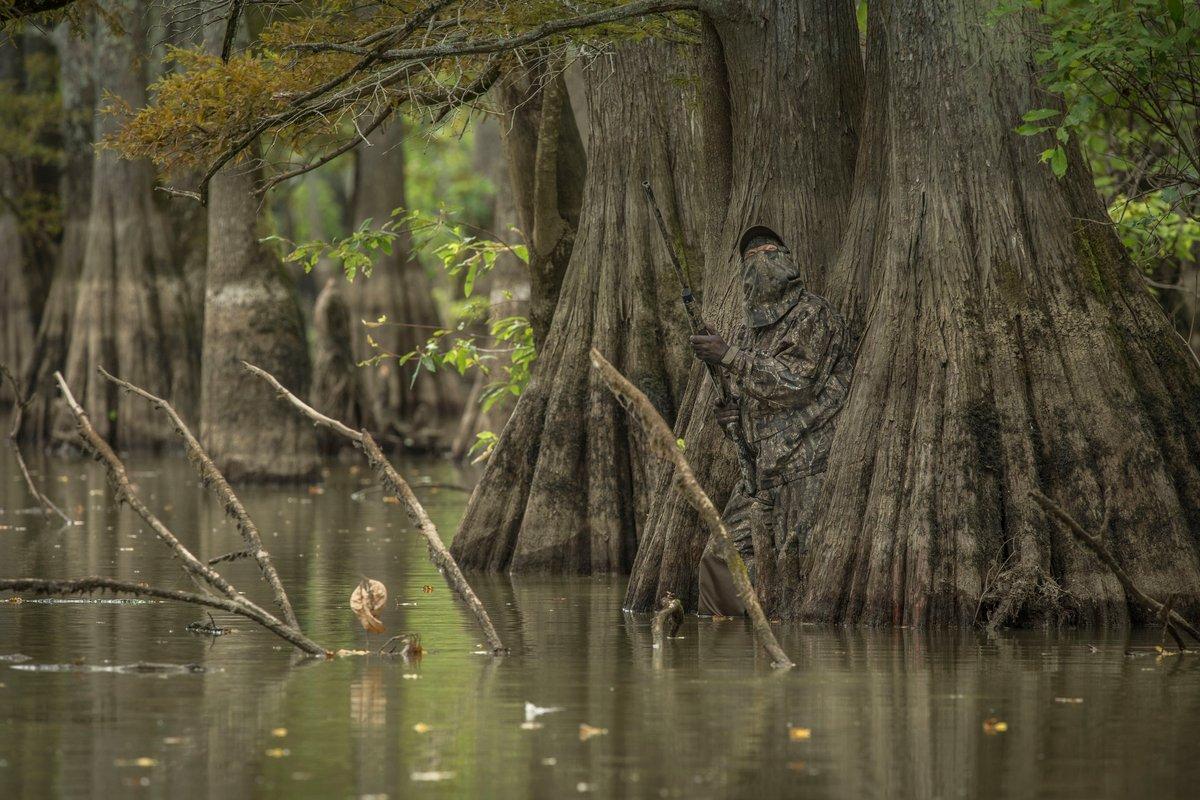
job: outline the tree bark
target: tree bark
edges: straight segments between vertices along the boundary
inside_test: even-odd
[[[24,384],[32,394],[18,435],[21,439],[40,443],[69,436],[74,427],[69,415],[61,417],[68,425],[57,437],[51,433],[52,421],[64,409],[53,379],[54,372],[64,368],[85,249],[91,207],[93,114],[96,102],[93,72],[93,23],[84,24],[84,32],[76,34],[70,23],[62,23],[54,30],[53,37],[59,62],[59,92],[62,104],[61,134],[63,155],[59,187],[61,235],[51,283],[43,308],[31,354],[26,364]]]
[[[24,160],[14,154],[0,155],[0,361],[17,375],[22,374],[32,351],[35,335],[34,296],[30,280],[34,266],[23,232],[24,192],[20,173]],[[0,90],[20,93],[23,83],[23,52],[20,41],[7,32],[0,31]],[[11,395],[9,383],[5,382],[0,387],[0,406],[20,400]]]
[[[502,114],[501,129],[506,156],[511,193],[516,207],[516,219],[528,242],[530,294],[528,315],[533,331],[535,347],[540,351],[548,335],[579,225],[587,163],[585,150],[562,76],[552,74],[544,62],[522,70],[515,70],[500,82],[495,91]],[[543,104],[551,86],[556,98],[557,113],[543,114]],[[535,240],[535,233],[541,231],[543,244]],[[539,146],[543,155],[541,169],[538,164]]]
[[[736,18],[702,20],[700,116],[704,127],[704,207],[706,219],[704,297],[707,320],[727,335],[742,316],[740,258],[735,251],[738,236],[752,223],[768,224],[785,238],[813,291],[821,292],[848,216],[861,113],[862,65],[852,4],[832,0],[800,4],[772,0],[748,0]],[[694,510],[669,488],[675,474],[669,469],[659,474],[624,602],[626,607],[647,611],[668,590],[694,610],[697,599],[697,567],[706,542],[704,529]],[[733,450],[713,420],[713,394],[702,365],[693,364],[674,430],[684,440],[699,483],[720,509],[740,477]]]
[[[871,6],[871,72],[880,83],[871,94],[852,223],[831,280],[832,295],[863,333],[853,387],[838,424],[819,520],[795,611],[811,619],[912,625],[965,624],[988,616],[993,625],[1068,618],[1081,623],[1120,623],[1132,614],[1120,584],[1105,566],[1047,519],[1029,495],[1040,490],[1089,529],[1112,509],[1106,543],[1132,582],[1161,599],[1176,592],[1180,610],[1200,611],[1200,568],[1195,531],[1200,518],[1200,376],[1189,352],[1144,287],[1108,224],[1085,163],[1072,142],[1067,175],[1059,180],[1037,160],[1049,137],[1021,137],[1014,132],[1024,111],[1047,105],[1033,68],[1030,19],[1008,16],[993,24],[986,0],[885,1]]]
[[[597,60],[587,76],[592,99],[594,136],[580,221],[558,306],[534,371],[473,494],[452,547],[463,568],[572,573],[603,573],[629,570],[637,544],[636,528],[649,503],[649,464],[620,407],[589,369],[589,351],[594,346],[646,393],[666,419],[672,420],[687,376],[686,324],[678,287],[639,185],[644,178],[652,180],[669,219],[679,228],[690,255],[698,239],[699,221],[683,203],[697,192],[692,130],[683,95],[671,81],[691,66],[679,52],[664,44],[650,42],[620,46],[610,59]]]
[[[294,286],[273,254],[258,242],[258,200],[253,195],[254,175],[245,164],[230,166],[215,175],[209,187],[207,257],[200,419],[200,439],[220,470],[232,481],[304,480],[313,477],[318,467],[314,429],[279,406],[271,389],[245,372],[240,363],[244,360],[261,365],[306,394],[311,376],[307,340]]]
[[[353,331],[353,354],[358,362],[386,352],[401,355],[421,347],[442,322],[427,272],[412,252],[410,237],[406,231],[393,245],[391,255],[379,255],[370,277],[358,275],[347,293]],[[365,385],[374,418],[383,430],[397,430],[406,447],[421,450],[438,448],[461,410],[463,389],[457,375],[443,371],[436,373],[423,372],[413,381],[410,365],[399,367],[395,359],[383,358],[377,365],[365,367]],[[354,197],[354,225],[371,218],[376,226],[390,219],[393,209],[406,208],[403,128],[398,120],[368,137],[369,146],[358,147]],[[373,322],[383,315],[388,319],[384,327],[367,329],[361,321]],[[370,347],[368,336],[379,344],[381,351]]]
[[[313,379],[310,401],[314,407],[322,409],[336,419],[343,420],[355,430],[375,428],[363,383],[364,371],[358,367],[351,351],[352,335],[350,310],[335,278],[330,276],[317,298],[313,312],[314,348]],[[348,440],[322,429],[318,434],[318,442],[322,451],[331,452],[349,446]]]
[[[166,231],[152,195],[152,171],[148,162],[122,160],[113,150],[103,148],[96,153],[92,175],[90,215],[80,281],[66,359],[66,375],[103,436],[120,447],[163,444],[172,438],[169,424],[146,413],[143,406],[94,374],[100,364],[158,395],[169,398],[186,418],[195,413],[198,392],[197,367],[199,360],[197,330],[179,269],[171,260]],[[108,9],[124,33],[117,33],[106,20],[96,23],[94,72],[99,82],[93,139],[98,142],[120,125],[119,118],[106,112],[105,92],[136,109],[145,103],[144,57],[146,46],[144,2],[121,0]]]

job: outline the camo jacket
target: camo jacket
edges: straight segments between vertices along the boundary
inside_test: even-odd
[[[797,302],[778,322],[757,329],[742,325],[735,333],[734,340],[721,365],[730,372],[734,395],[740,411],[740,429],[756,455],[757,478],[760,489],[770,489],[825,470],[835,427],[834,422],[848,395],[853,361],[852,343],[845,320],[825,299],[805,291]]]

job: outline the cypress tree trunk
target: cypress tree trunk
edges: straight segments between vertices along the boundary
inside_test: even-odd
[[[358,362],[383,353],[404,354],[420,347],[442,323],[430,281],[422,264],[413,256],[407,231],[393,245],[392,254],[378,257],[370,277],[358,275],[347,292],[353,332],[353,354]],[[376,365],[363,368],[365,388],[376,424],[397,430],[406,446],[416,449],[437,448],[446,434],[446,427],[456,421],[462,406],[462,389],[457,376],[445,371],[433,374],[424,371],[413,381],[410,366],[400,367],[394,359],[384,358]],[[369,146],[358,147],[354,197],[354,225],[371,218],[376,226],[390,219],[393,209],[406,207],[403,127],[398,120],[369,137]],[[388,325],[368,330],[361,322],[371,322],[386,315]],[[381,349],[372,349],[367,338],[375,339]]]
[[[1001,623],[1067,616],[1084,623],[1117,622],[1129,615],[1121,588],[1104,566],[1045,518],[1028,494],[1039,488],[1103,538],[1134,581],[1157,598],[1179,592],[1178,610],[1200,610],[1197,530],[1200,516],[1200,374],[1190,353],[1146,291],[1108,224],[1085,163],[1072,145],[1067,176],[1058,180],[1037,158],[1049,142],[1014,134],[1023,111],[1047,104],[1034,76],[1028,20],[1009,16],[992,25],[986,0],[885,1],[871,5],[871,68],[880,85],[871,97],[852,225],[831,281],[835,297],[863,332],[854,383],[839,426],[798,612],[812,619],[914,625],[983,621]],[[1112,519],[1102,532],[1106,501]]]
[[[230,480],[299,480],[313,477],[318,466],[314,429],[277,399],[276,393],[242,368],[243,359],[269,371],[302,397],[307,391],[311,376],[304,325],[294,288],[275,256],[258,242],[258,199],[253,195],[254,175],[245,165],[233,165],[215,175],[209,189],[208,234],[200,420],[200,437],[207,451]]]
[[[587,352],[595,346],[644,390],[667,419],[672,419],[686,379],[689,356],[678,289],[639,183],[651,179],[668,218],[679,227],[688,246],[698,241],[699,215],[689,216],[681,202],[697,193],[692,129],[677,80],[685,60],[667,45],[651,42],[620,46],[610,59],[598,59],[588,71],[594,132],[579,227],[553,319],[531,381],[521,397],[472,497],[451,549],[463,567],[499,570],[598,573],[629,570],[637,544],[636,528],[648,505],[648,466],[623,411],[591,372]],[[557,171],[557,159],[544,149],[535,169]],[[543,201],[553,204],[558,196],[552,183],[542,183]],[[543,103],[565,102],[564,91],[546,92]]]
[[[727,336],[743,312],[738,236],[748,225],[763,222],[779,232],[788,243],[813,290],[821,293],[847,219],[860,123],[862,69],[852,4],[831,0],[801,4],[772,0],[749,0],[738,18],[705,20],[701,77],[704,132],[709,237],[705,238],[705,309],[710,322]],[[703,525],[685,499],[672,488],[673,471],[664,470],[659,476],[625,599],[626,607],[649,611],[664,591],[671,591],[693,610],[697,599],[697,566],[706,541]],[[705,490],[720,508],[739,479],[734,451],[713,420],[713,395],[703,368],[694,364],[675,428],[687,444],[687,456]]]
[[[372,429],[376,427],[371,415],[363,384],[364,371],[358,367],[351,351],[352,334],[349,308],[338,286],[340,280],[330,276],[315,302],[313,312],[314,347],[313,382],[309,402],[319,411],[356,429]],[[334,452],[344,448],[349,440],[335,433],[322,429],[317,432],[319,446],[323,452]]]
[[[146,161],[123,161],[113,150],[98,150],[92,174],[90,215],[78,294],[69,336],[65,375],[101,435],[120,447],[161,444],[175,436],[161,415],[147,414],[143,401],[121,393],[94,372],[97,365],[172,401],[185,418],[194,414],[198,397],[197,366],[199,360],[194,315],[188,305],[181,274],[171,260],[167,237],[152,192],[152,170]],[[119,33],[103,20],[96,24],[94,73],[99,82],[93,139],[100,141],[120,124],[118,118],[105,112],[104,90],[135,109],[145,104],[145,5],[135,0],[119,0],[108,9],[124,33]],[[57,429],[74,429],[64,418]]]
[[[30,280],[34,266],[22,231],[23,189],[18,171],[22,160],[11,156],[0,158],[0,363],[4,364],[16,375],[21,375],[32,350],[35,332],[34,299]],[[0,30],[0,91],[20,92],[23,80],[23,54],[19,41]],[[10,387],[6,382],[0,389],[0,405],[14,401]]]
[[[230,480],[298,480],[310,478],[318,471],[315,430],[280,402],[274,391],[243,368],[242,360],[266,369],[303,397],[307,392],[311,376],[307,339],[294,287],[275,255],[259,243],[258,221],[259,201],[253,194],[255,174],[250,164],[236,163],[225,167],[211,180],[207,213],[207,254],[202,351],[200,438],[211,457]],[[220,52],[224,25],[211,24],[205,40],[210,52]]]
[[[69,23],[64,23],[54,30],[53,38],[59,61],[59,89],[62,105],[61,129],[63,156],[59,188],[61,236],[51,284],[43,309],[32,352],[25,369],[25,386],[34,391],[33,398],[24,415],[21,436],[26,440],[44,442],[52,437],[51,426],[61,399],[52,379],[54,371],[64,369],[84,253],[91,205],[93,115],[96,101],[93,79],[93,23],[84,25],[85,31],[77,36]],[[75,428],[66,409],[63,421],[70,427],[63,431],[65,437]]]
[[[515,207],[516,223],[524,233],[529,245],[529,292],[528,315],[536,348],[540,351],[549,332],[579,224],[587,164],[585,148],[571,104],[566,97],[566,78],[550,76],[546,63],[538,63],[505,76],[494,92],[502,112],[501,131],[508,169],[509,190]],[[552,85],[564,94],[556,104],[557,113],[543,119],[544,87]],[[539,172],[538,161],[539,148],[552,143],[554,150],[552,175],[548,166]],[[541,246],[534,238],[540,230]]]

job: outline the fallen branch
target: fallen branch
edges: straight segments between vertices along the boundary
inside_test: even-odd
[[[391,465],[372,436],[366,431],[355,431],[342,423],[324,415],[309,406],[280,384],[276,378],[265,370],[243,361],[246,369],[271,384],[283,399],[316,424],[327,428],[353,441],[361,448],[368,463],[385,489],[400,500],[411,519],[427,542],[430,559],[441,572],[454,592],[467,604],[483,631],[489,646],[494,654],[507,652],[494,627],[486,610],[466,580],[456,562],[443,542],[435,526],[409,485]]]
[[[772,666],[781,669],[791,668],[795,666],[775,638],[750,580],[746,566],[735,546],[717,510],[699,484],[677,444],[675,436],[647,397],[598,352],[594,347],[591,351],[591,362],[609,389],[647,434],[651,450],[672,464],[685,496],[700,515],[711,533],[715,534],[723,552],[739,597],[747,609],[755,637],[772,658]]]
[[[1200,632],[1179,614],[1160,602],[1154,599],[1137,587],[1114,556],[1098,538],[1088,532],[1060,506],[1039,490],[1030,490],[1030,496],[1049,514],[1075,535],[1084,544],[1110,569],[1121,584],[1128,598],[1143,606],[1156,615],[1170,622],[1171,626],[1181,629],[1200,642]],[[1105,519],[1109,518],[1106,510]]]
[[[661,649],[665,643],[666,639],[674,637],[683,623],[684,612],[681,602],[669,593],[664,597],[660,610],[656,612],[652,624],[652,633],[653,647]]]
[[[25,592],[41,595],[57,596],[103,592],[176,601],[222,610],[253,621],[300,649],[313,655],[326,656],[328,652],[313,643],[297,631],[251,605],[216,596],[149,586],[140,583],[93,576],[68,580],[55,580],[30,578],[0,579],[0,591]]]
[[[183,439],[187,453],[200,475],[202,484],[213,491],[221,501],[226,514],[233,520],[246,545],[244,552],[254,558],[265,581],[271,589],[276,603],[286,624],[298,630],[300,626],[282,583],[267,551],[263,548],[260,533],[231,486],[169,402],[110,374],[102,367],[97,367],[100,374],[113,383],[145,399],[169,417],[179,435]],[[216,561],[211,559],[207,565],[212,566]],[[236,9],[230,13],[236,15]]]
[[[10,383],[14,398],[13,412],[10,431],[8,437],[10,445],[13,450],[18,465],[30,493],[41,506],[46,515],[56,514],[64,520],[66,524],[72,525],[76,522],[39,490],[27,466],[19,445],[19,435],[25,408],[32,399],[32,395],[25,396],[16,379],[5,364],[0,364],[0,372]]]
[[[326,656],[328,651],[308,638],[296,627],[286,624],[241,594],[218,573],[205,563],[199,561],[149,509],[135,493],[123,463],[104,439],[96,432],[87,415],[74,397],[61,373],[56,371],[54,375],[69,409],[75,417],[85,449],[95,455],[103,463],[117,499],[126,503],[144,520],[158,538],[171,548],[185,572],[202,588],[206,584],[225,597],[209,599],[230,603],[240,609],[237,613],[252,619],[311,655]],[[83,584],[103,588],[110,586],[127,590],[131,587],[142,589],[139,585],[104,579],[85,579]],[[52,586],[58,583],[71,587],[75,582],[40,581],[40,585]],[[228,605],[214,606],[232,610]],[[186,599],[180,595],[169,599]]]

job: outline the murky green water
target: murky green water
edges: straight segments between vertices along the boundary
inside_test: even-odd
[[[361,647],[364,635],[348,609],[348,596],[361,573],[384,581],[391,594],[383,619],[391,632],[418,630],[429,653],[418,666],[379,657],[300,663],[270,635],[235,617],[215,617],[237,631],[214,640],[185,632],[197,610],[168,604],[0,602],[0,656],[23,653],[29,661],[0,663],[0,798],[81,797],[228,798],[253,797],[802,797],[1194,797],[1200,776],[1200,657],[1128,656],[1125,634],[1016,634],[994,639],[974,635],[783,627],[781,640],[801,666],[778,676],[754,652],[743,624],[688,621],[659,661],[651,655],[648,619],[621,613],[621,580],[473,578],[513,654],[500,660],[476,653],[481,637],[425,558],[423,545],[397,506],[383,504],[377,491],[353,500],[366,475],[345,464],[333,464],[322,492],[280,488],[243,490],[309,635],[328,647]],[[100,574],[190,589],[168,553],[129,511],[114,509],[101,471],[88,461],[54,459],[35,463],[52,497],[77,514],[83,525],[62,529],[35,514],[6,447],[0,450],[0,576],[58,577]],[[194,552],[207,558],[239,547],[239,540],[180,458],[133,457],[127,462],[144,496]],[[465,493],[418,489],[446,536],[453,532]],[[202,665],[204,672],[163,676],[93,670],[147,661]],[[441,463],[406,463],[407,476],[450,483],[469,482]],[[269,603],[253,567],[243,562],[223,569],[236,586]],[[526,702],[560,709],[524,726]],[[1143,654],[1158,638],[1148,632],[1131,642]],[[607,730],[581,741],[581,724]],[[38,671],[46,665],[75,665],[72,671]]]

